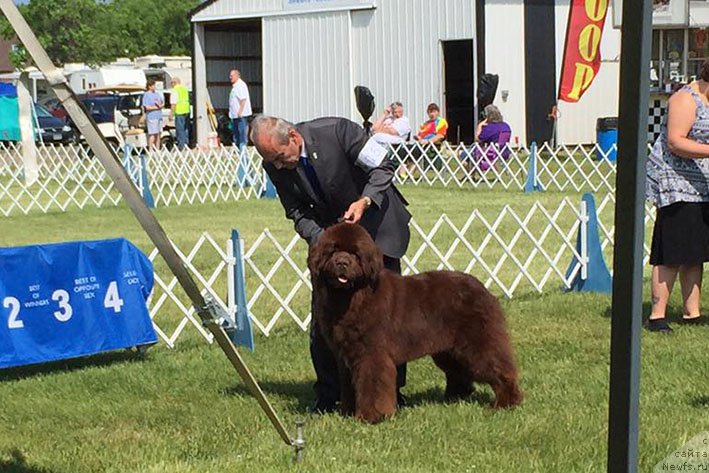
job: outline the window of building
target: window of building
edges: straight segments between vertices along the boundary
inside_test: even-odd
[[[688,34],[687,73],[689,77],[698,77],[700,72],[701,66],[705,58],[709,58],[709,28],[695,28],[689,30]]]
[[[678,83],[685,83],[693,80],[698,76],[701,66],[705,59],[709,58],[709,28],[703,26],[702,28],[653,30],[653,35],[651,55],[651,87],[657,90],[668,92],[672,90],[673,86]]]

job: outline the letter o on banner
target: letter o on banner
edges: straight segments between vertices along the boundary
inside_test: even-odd
[[[594,24],[588,24],[582,30],[579,37],[579,52],[582,58],[587,62],[592,63],[595,59],[600,41],[602,32],[598,26]]]
[[[586,14],[591,21],[598,22],[605,19],[606,14],[608,5],[608,0],[585,0],[584,5]]]

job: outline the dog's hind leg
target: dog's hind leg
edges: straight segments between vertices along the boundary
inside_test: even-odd
[[[356,405],[355,412],[355,418],[371,423],[377,423],[393,415],[396,409],[396,367],[392,359],[386,355],[374,352],[364,358],[356,361],[351,370]]]
[[[473,377],[470,370],[462,363],[455,359],[450,352],[443,352],[432,356],[434,363],[446,374],[446,387],[444,396],[447,401],[453,401],[470,397],[474,393],[473,382]]]
[[[502,343],[498,340],[497,345],[487,344],[481,349],[473,350],[465,357],[476,382],[483,382],[490,385],[495,394],[494,408],[506,408],[515,406],[521,403],[523,396],[517,381],[518,377],[516,367],[509,344]]]

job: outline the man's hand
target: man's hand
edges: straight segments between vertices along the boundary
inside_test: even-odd
[[[347,223],[355,224],[359,222],[367,208],[371,205],[371,201],[367,198],[361,198],[350,205],[348,209],[345,213],[343,217],[343,221]]]

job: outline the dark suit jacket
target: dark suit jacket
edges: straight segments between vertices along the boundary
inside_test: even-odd
[[[310,244],[314,243],[325,228],[337,222],[353,202],[364,196],[371,197],[372,205],[366,211],[360,223],[371,235],[384,254],[394,258],[400,258],[405,254],[410,238],[408,223],[411,217],[406,208],[407,203],[392,183],[395,169],[393,163],[387,158],[377,167],[369,169],[358,160],[360,152],[369,138],[361,127],[347,119],[339,118],[322,118],[297,124],[296,128],[304,138],[306,150],[325,198],[320,197],[312,187],[300,164],[295,170],[279,169],[265,162],[264,167],[276,188],[287,217],[294,222],[295,231]]]

